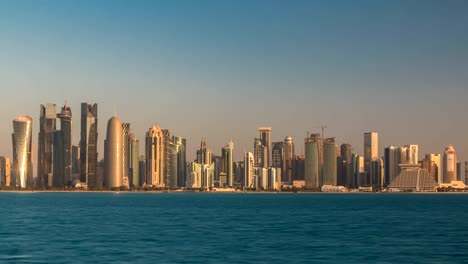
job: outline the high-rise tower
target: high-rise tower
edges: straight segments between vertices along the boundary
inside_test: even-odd
[[[122,123],[118,117],[114,116],[108,122],[107,129],[107,133],[105,142],[104,159],[104,186],[108,188],[117,188],[122,186],[123,182],[123,171],[122,167],[123,163],[122,161],[123,153],[123,139],[122,141],[123,136]]]
[[[246,152],[244,156],[244,177],[243,186],[246,188],[253,188],[254,184],[254,170],[255,172],[254,165],[254,157],[253,153],[249,152]]]
[[[267,153],[265,162],[264,163],[264,167],[268,167],[271,166],[272,157],[271,146],[271,127],[261,127],[259,128],[258,129],[259,134],[258,138],[260,139],[262,145],[265,146],[266,152]]]
[[[28,116],[18,116],[13,122],[13,132],[12,136],[13,150],[13,159],[12,176],[11,183],[12,187],[18,187],[23,188],[32,187],[33,183],[33,177],[32,136],[32,118]]]
[[[152,126],[146,134],[145,146],[146,160],[146,183],[151,186],[164,187],[164,180],[163,176],[164,168],[164,137],[163,132],[159,126]]]
[[[123,181],[123,185],[130,187],[131,183],[130,184],[129,180],[130,156],[130,143],[129,138],[131,131],[131,125],[128,123],[122,123],[122,129],[123,133],[122,140],[123,140],[122,145],[123,149],[122,156]]]
[[[132,132],[131,134],[130,132],[128,145],[129,147],[129,182],[130,186],[137,187],[141,186],[140,185],[140,181],[139,176],[140,176],[139,167],[139,141]]]
[[[53,171],[53,135],[56,128],[56,104],[48,104],[40,106],[40,119],[38,139],[38,155],[37,162],[38,160],[37,177],[38,177],[37,181],[40,187],[44,187],[48,185],[48,180],[51,176]]]
[[[449,145],[450,146],[447,146],[444,152],[443,163],[443,183],[451,183],[451,181],[457,181],[457,157],[456,152],[453,146]]]
[[[282,180],[287,182],[292,183],[293,179],[293,167],[295,156],[294,142],[292,137],[291,136],[287,136],[284,140],[283,147],[283,155],[284,153],[283,160],[282,175]]]
[[[2,156],[0,156],[0,187],[10,187],[11,185],[11,168],[10,159],[6,157]]]
[[[98,183],[97,174],[97,169],[98,155],[97,151],[98,133],[98,105],[96,104],[91,105],[86,103],[81,103],[81,126],[80,137],[81,135],[80,144],[80,178],[81,182],[86,182],[89,188],[96,188],[103,183]]]
[[[323,160],[323,151],[322,140],[319,134],[312,134],[305,139],[305,187],[310,189],[311,188],[317,188],[321,187],[322,179],[321,180],[322,170],[322,165],[321,161]]]
[[[185,187],[186,185],[186,139],[178,136],[173,136],[172,140],[177,147],[177,181],[178,187]]]
[[[335,138],[329,138],[324,140],[323,145],[323,177],[322,184],[325,185],[329,185],[336,186],[337,184],[337,164],[336,145],[334,139]]]
[[[228,188],[229,187],[233,187],[234,185],[234,180],[233,159],[233,155],[234,143],[231,141],[225,145],[222,149],[222,164],[223,164],[222,168],[223,171],[226,175],[227,180],[226,180]]]
[[[366,173],[369,174],[370,170],[370,162],[373,160],[377,160],[379,159],[378,150],[378,133],[376,132],[367,132],[369,133],[364,133],[364,158],[365,166],[364,168]]]
[[[61,111],[57,116],[60,121],[60,130],[54,131],[54,160],[53,183],[53,187],[62,187],[66,185],[72,181],[72,114],[71,109],[66,102],[62,108]]]

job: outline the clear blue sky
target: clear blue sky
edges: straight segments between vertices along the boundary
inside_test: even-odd
[[[362,154],[363,132],[378,131],[380,135],[380,147],[391,145],[420,144],[420,153],[442,153],[446,144],[453,144],[462,160],[468,159],[468,127],[466,118],[468,103],[468,1],[266,1],[188,1],[0,1],[0,85],[1,89],[0,120],[0,155],[11,155],[11,120],[18,115],[31,115],[34,119],[34,140],[37,141],[39,104],[53,102],[62,105],[65,99],[69,100],[74,116],[74,144],[79,140],[79,104],[84,101],[100,103],[100,159],[107,122],[116,104],[118,116],[130,123],[143,144],[144,133],[154,123],[189,139],[189,158],[193,157],[202,136],[206,136],[209,147],[219,154],[221,146],[232,138],[236,145],[236,160],[240,160],[243,149],[251,150],[258,126],[273,126],[273,140],[281,140],[288,135],[294,136],[298,154],[303,150],[305,131],[322,124],[329,126],[326,136],[336,136],[339,143],[347,142],[354,146],[358,154]]]

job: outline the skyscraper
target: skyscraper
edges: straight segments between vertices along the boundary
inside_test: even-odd
[[[254,157],[253,153],[249,152],[246,152],[244,156],[244,180],[243,184],[245,188],[253,188],[254,172],[255,171],[254,166]]]
[[[336,145],[334,139],[335,138],[329,138],[324,140],[323,147],[323,178],[322,185],[328,185],[337,186],[337,166]]]
[[[200,146],[200,148],[197,152],[197,163],[202,164],[211,164],[212,162],[212,153],[211,149],[208,148],[206,144],[205,138],[203,136]]]
[[[278,168],[282,168],[283,166],[284,148],[283,142],[273,142],[272,145],[272,160],[271,167]]]
[[[385,166],[385,185],[388,185],[393,179],[397,177],[399,173],[398,172],[399,162],[397,159],[397,148],[393,146],[388,146],[390,147],[385,148],[384,152]]]
[[[146,184],[157,187],[164,187],[164,180],[163,176],[164,168],[164,136],[162,131],[159,126],[152,126],[146,134],[146,142],[145,146],[146,160]]]
[[[0,156],[0,187],[4,188],[5,187],[10,187],[11,185],[11,168],[10,159],[6,157]]]
[[[371,161],[370,172],[370,180],[369,185],[373,187],[384,187],[385,177],[384,178],[385,170],[384,163],[383,159],[377,159],[379,160],[375,160]]]
[[[227,180],[226,180],[228,188],[229,187],[233,187],[234,185],[234,180],[233,159],[233,155],[234,143],[231,141],[225,145],[222,149],[222,164],[223,162],[222,171],[226,174]]]
[[[133,133],[130,133],[128,138],[129,144],[128,142],[129,150],[129,183],[131,187],[138,187],[140,186],[140,182],[139,175],[140,177],[139,162],[140,157],[139,150],[139,141],[135,136]]]
[[[97,151],[98,133],[98,105],[96,104],[91,105],[86,103],[82,103],[81,108],[80,149],[80,178],[81,182],[86,182],[89,188],[97,188],[102,183],[98,183],[97,174],[97,169],[98,155]]]
[[[38,155],[37,162],[38,160],[37,177],[38,177],[37,181],[40,187],[44,187],[48,185],[48,180],[51,176],[53,171],[53,134],[56,129],[56,105],[48,103],[48,104],[40,106],[40,119],[38,141]]]
[[[304,181],[305,179],[305,155],[297,155],[293,161],[293,181]]]
[[[126,187],[130,187],[131,184],[129,178],[130,158],[130,148],[129,144],[130,144],[129,138],[131,131],[131,127],[130,123],[122,123],[122,129],[123,133],[122,140],[123,140],[122,145],[123,150],[122,151],[122,155],[123,183]]]
[[[341,173],[342,175],[340,177],[341,179],[339,184],[342,183],[347,186],[352,186],[352,148],[350,144],[342,144],[340,147],[341,160],[341,164],[338,165],[339,166],[341,165]]]
[[[447,146],[444,152],[443,165],[443,183],[451,183],[451,181],[456,181],[457,179],[457,157],[456,152],[453,146],[449,145],[450,146]]]
[[[266,153],[266,159],[264,162],[264,167],[268,167],[271,166],[271,127],[261,127],[257,130],[259,131],[259,135],[258,137],[261,141],[261,143],[264,147],[265,145]]]
[[[57,116],[60,120],[60,130],[54,131],[54,160],[53,183],[53,187],[62,187],[66,185],[72,181],[72,113],[70,107],[68,107],[66,101],[64,105],[61,110],[61,111]]]
[[[364,133],[364,156],[365,166],[364,168],[366,173],[369,174],[370,170],[370,162],[373,160],[377,160],[379,159],[378,150],[378,133],[376,132],[367,132],[369,133]]]
[[[268,166],[267,159],[268,161],[268,151],[266,147],[262,144],[262,140],[259,138],[255,138],[254,143],[254,166],[258,168],[267,168]]]
[[[405,147],[407,150],[406,160],[406,164],[418,164],[419,160],[418,153],[418,145],[412,144],[414,145],[405,145]]]
[[[147,170],[146,163],[146,157],[143,155],[141,155],[139,159],[139,185],[140,187],[145,185],[147,180],[146,174]]]
[[[177,148],[177,183],[178,187],[185,187],[186,185],[186,139],[178,136],[173,136],[173,141]]]
[[[439,154],[426,154],[424,159],[423,160],[423,169],[426,169],[435,181],[439,183],[442,183],[442,172],[441,159],[441,155]]]
[[[293,167],[295,156],[295,152],[293,139],[291,136],[287,136],[284,141],[283,146],[283,155],[282,180],[287,182],[292,183],[293,179]]]
[[[73,145],[72,148],[72,180],[80,180],[80,162],[81,164],[80,157],[80,147],[75,145]]]
[[[321,162],[323,155],[323,151],[322,140],[319,134],[312,134],[305,139],[305,187],[309,189],[313,188],[317,188],[321,187],[322,179],[321,180],[322,170],[322,166]]]
[[[33,183],[33,176],[32,137],[32,118],[28,116],[18,116],[13,122],[13,132],[12,136],[13,150],[13,159],[12,176],[11,183],[12,187],[18,187],[23,188],[32,187]]]
[[[121,120],[115,116],[108,120],[107,133],[105,142],[104,159],[104,186],[108,188],[118,188],[122,186],[123,182],[123,167],[122,169],[123,164],[122,160],[123,160],[123,145],[123,133]]]

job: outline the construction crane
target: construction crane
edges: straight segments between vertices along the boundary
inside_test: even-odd
[[[321,135],[324,140],[325,136],[324,138],[324,132],[326,128],[329,128],[326,126],[315,126],[311,128],[321,128],[322,134]],[[307,131],[308,135],[310,134],[309,130],[308,133]]]

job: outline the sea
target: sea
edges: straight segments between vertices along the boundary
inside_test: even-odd
[[[18,193],[0,193],[0,263],[468,263],[468,194],[334,194],[316,193],[310,194],[258,193],[35,193],[22,192]]]

